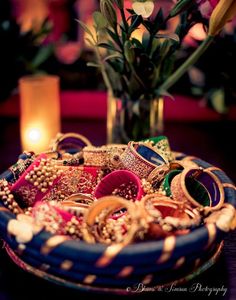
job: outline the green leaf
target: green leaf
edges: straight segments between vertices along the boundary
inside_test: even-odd
[[[115,72],[116,73],[120,74],[118,76],[120,77],[124,70],[124,64],[123,60],[109,60],[108,63]]]
[[[122,57],[118,54],[114,54],[110,55],[104,58],[103,61],[103,62],[116,58],[122,59],[120,58]]]
[[[124,44],[127,38],[127,36],[124,29],[121,31],[122,39],[122,40]]]
[[[126,9],[126,11],[130,13],[132,15],[136,14],[135,13],[133,9]]]
[[[119,9],[123,9],[124,7],[124,0],[114,0],[116,4]]]
[[[142,37],[142,44],[145,49],[147,49],[149,44],[150,35],[146,32],[145,32]]]
[[[157,89],[154,91],[156,96],[165,96],[171,98],[174,102],[175,100],[174,96],[169,93],[168,91],[159,89]]]
[[[142,43],[137,39],[136,38],[132,38],[131,43],[132,41],[132,43],[135,47],[143,50],[144,48]]]
[[[121,43],[118,35],[108,28],[106,30],[109,35],[116,44],[120,46]]]
[[[153,25],[151,29],[151,33],[154,35],[155,34],[160,30],[163,25],[164,20],[163,11],[161,7],[157,14],[153,22]]]
[[[48,45],[39,49],[39,50],[34,58],[31,62],[32,67],[35,69],[37,68],[43,63],[52,55],[54,47],[52,46],[54,45]]]
[[[149,21],[145,19],[144,19],[142,23],[143,23],[144,27],[146,28],[148,32],[152,32],[152,23]]]
[[[76,20],[86,33],[90,35],[93,39],[94,41],[94,37],[88,26],[83,22],[77,19]]]
[[[92,62],[88,62],[87,65],[89,67],[93,67],[98,68],[102,67],[100,65]]]
[[[97,11],[96,10],[93,14],[93,16],[94,22],[98,30],[103,29],[107,26],[108,23],[104,16],[103,16],[101,12]]]
[[[170,12],[169,16],[170,18],[174,17],[179,14],[183,12],[184,11],[185,11],[196,3],[196,1],[194,0],[179,0]]]
[[[225,94],[223,89],[217,89],[213,91],[210,97],[210,100],[213,107],[217,112],[222,114],[227,112],[227,109],[225,103]]]
[[[171,41],[167,39],[166,38],[162,44],[161,43],[160,52],[160,56],[164,58],[167,54],[170,49],[171,43]]]
[[[156,65],[157,61],[157,57],[159,56],[159,52],[161,45],[161,43],[159,39],[154,39],[152,43],[151,51],[150,54],[152,58]]]
[[[143,19],[141,15],[136,15],[133,17],[132,18],[131,24],[128,31],[129,36],[130,35],[131,35],[133,31],[135,31],[141,23],[142,23]]]
[[[155,37],[157,38],[161,38],[170,39],[178,43],[180,42],[179,36],[178,35],[174,33],[169,33],[171,34],[156,34]]]
[[[120,51],[113,46],[109,44],[105,43],[100,43],[96,45],[99,47],[104,48],[111,51],[120,52]]]
[[[93,47],[97,45],[90,39],[88,38],[85,38],[85,40],[89,45]]]
[[[127,61],[131,64],[133,63],[135,59],[135,55],[132,43],[131,44],[131,40],[130,42],[129,40],[125,42],[124,47],[124,54]]]
[[[163,61],[162,72],[163,76],[163,80],[166,80],[171,74],[173,72],[175,59],[174,55],[172,55],[170,56]]]
[[[115,28],[117,24],[117,18],[116,11],[114,6],[113,1],[109,0],[100,0],[100,8],[101,12],[109,24],[112,28]]]

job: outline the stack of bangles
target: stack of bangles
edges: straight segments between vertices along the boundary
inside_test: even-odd
[[[36,154],[32,152],[26,152],[22,154],[16,164],[8,169],[0,178],[0,199],[4,208],[16,215],[16,219],[10,220],[8,224],[8,233],[14,236],[19,243],[29,242],[39,231],[45,230],[54,234],[64,235],[72,239],[83,240],[89,243],[118,244],[123,246],[143,240],[158,240],[170,235],[184,235],[207,223],[215,223],[222,231],[228,231],[235,226],[235,207],[225,202],[225,196],[224,187],[213,168],[202,169],[191,157],[185,156],[179,157],[176,153],[171,151],[168,140],[165,136],[141,141],[118,145],[112,144],[99,147],[93,146],[87,138],[75,133],[67,133],[58,135],[49,149],[44,153]],[[220,222],[218,217],[221,212]]]

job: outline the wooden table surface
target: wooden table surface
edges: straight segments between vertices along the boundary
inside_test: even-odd
[[[169,122],[165,124],[165,133],[169,138],[173,150],[179,151],[199,157],[206,161],[223,169],[232,180],[236,183],[236,148],[233,142],[235,138],[236,126],[236,121],[222,121],[220,122],[206,122],[202,123],[180,122],[173,123]],[[173,289],[160,291],[155,293],[135,293],[135,299],[176,299],[177,296],[180,299],[213,299],[236,300],[236,231],[227,236],[222,253],[217,263],[207,271],[195,278],[180,290]],[[49,299],[49,296],[56,295],[53,299],[59,298],[74,299],[83,299],[88,296],[86,293],[76,290],[65,288],[43,280],[23,271],[13,264],[6,254],[3,248],[0,251],[0,300],[19,299]],[[17,156],[21,153],[19,131],[19,123],[17,119],[13,118],[0,118],[0,172],[4,171],[6,168],[15,162]],[[83,134],[89,138],[96,145],[100,145],[104,144],[106,140],[105,125],[104,121],[76,120],[63,120],[62,125],[62,132],[75,132]],[[117,299],[121,296],[95,294],[92,298],[113,299]],[[198,287],[195,292],[190,292],[196,284]]]

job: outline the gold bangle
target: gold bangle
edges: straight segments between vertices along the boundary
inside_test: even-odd
[[[83,237],[86,242],[93,243],[97,242],[109,244],[114,243],[121,244],[125,246],[131,243],[136,237],[143,227],[140,221],[140,213],[137,209],[135,204],[120,197],[114,196],[106,196],[101,198],[90,207],[85,215],[84,220],[85,225],[83,231]],[[121,210],[125,210],[125,214],[123,214],[123,219],[114,220],[112,217],[113,214]],[[122,232],[124,224],[126,227],[127,232]],[[111,227],[108,228],[110,222]]]
[[[165,196],[161,194],[155,193],[157,194],[151,194],[146,196],[141,200],[140,204],[144,215],[146,214],[149,222],[149,226],[154,223],[159,224],[162,230],[169,232],[174,230],[178,230],[191,229],[197,226],[201,223],[201,218],[200,214],[197,209],[193,209],[189,206],[180,203]],[[163,215],[162,211],[161,211],[160,207],[168,207],[171,211],[171,215]]]
[[[190,160],[192,159],[187,159],[187,157],[181,160],[174,160],[170,162],[170,170],[177,170],[175,169],[182,170],[188,168],[196,168],[200,167],[194,162]]]
[[[80,134],[74,133],[65,133],[67,134],[58,133],[58,134],[55,139],[51,142],[51,151],[58,151],[60,152],[63,148],[61,150],[60,145],[60,144],[68,138],[78,139],[76,140],[81,141],[83,142],[84,146],[88,146],[92,145],[90,141],[87,138]],[[79,150],[81,150],[82,146]]]
[[[78,217],[79,216],[83,216],[87,210],[90,206],[95,200],[91,195],[87,194],[77,193],[78,194],[73,194],[64,200],[59,203],[58,206],[70,213]]]
[[[92,195],[88,194],[80,193],[75,193],[77,194],[73,194],[69,196],[69,197],[64,200],[67,201],[72,201],[76,203],[83,203],[89,205],[91,205],[95,200],[95,199]]]
[[[223,205],[224,201],[224,190],[223,186],[218,177],[211,172],[212,171],[205,170],[201,168],[187,168],[180,174],[174,177],[171,183],[171,190],[173,197],[176,201],[189,203],[194,207],[201,208],[205,206],[209,211],[217,210]],[[200,187],[205,190],[206,195],[208,195],[210,201],[209,205],[203,205],[196,200],[190,193],[186,184],[188,178],[193,178]],[[207,175],[211,181],[211,185],[208,187],[206,181],[201,183],[201,176],[205,176],[203,175]]]
[[[93,146],[86,146],[83,150],[84,165],[87,166],[96,166],[108,168],[113,170],[115,169],[119,169],[121,166],[121,161],[120,157],[127,147],[126,145],[120,144],[110,144],[106,146],[97,147]]]

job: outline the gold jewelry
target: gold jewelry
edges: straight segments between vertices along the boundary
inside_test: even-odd
[[[18,204],[15,199],[13,194],[11,193],[8,182],[4,179],[0,179],[0,198],[5,206],[12,212],[17,215],[17,214],[22,213],[23,213],[23,211]]]
[[[213,210],[217,210],[221,207],[224,202],[224,189],[222,184],[216,175],[214,175],[211,171],[205,170],[201,168],[187,168],[180,174],[174,177],[171,183],[171,192],[174,199],[179,202],[185,202],[190,204],[194,207],[200,208],[204,207],[210,211]],[[195,184],[197,189],[200,191],[199,195],[200,199],[197,199],[197,196],[193,195],[189,187],[190,181]],[[207,199],[209,203],[205,203],[201,204],[200,201],[205,201]]]
[[[114,243],[121,244],[125,246],[131,243],[138,235],[141,231],[145,230],[144,222],[140,218],[140,211],[137,209],[135,204],[120,197],[114,196],[107,196],[101,198],[91,206],[84,217],[85,227],[83,231],[83,237],[86,242],[92,243],[99,242],[109,244]],[[113,218],[115,213],[117,214],[117,212],[120,212],[121,217],[117,218],[118,217]]]
[[[140,205],[144,215],[146,214],[149,221],[149,223],[155,223],[160,225],[163,230],[169,232],[175,230],[191,229],[199,225],[201,221],[201,217],[197,209],[193,209],[189,206],[180,203],[171,199],[170,198],[158,193],[154,193],[156,194],[151,194],[146,196],[140,201]],[[161,212],[164,208],[164,214]],[[166,213],[169,209],[169,214]]]
[[[58,206],[70,213],[76,216],[76,217],[80,217],[84,215],[87,210],[95,200],[91,195],[87,194],[77,193],[78,194],[73,194],[64,200],[59,203]]]
[[[61,173],[61,171],[57,168],[55,168],[55,165],[51,159],[49,159],[41,158],[38,165],[35,165],[31,171],[25,176],[25,180],[34,185],[37,189],[43,193],[44,193],[52,186],[54,181]]]
[[[75,149],[73,148],[80,150],[85,146],[87,146],[92,145],[90,141],[87,138],[80,134],[74,133],[65,133],[67,134],[58,133],[56,137],[51,143],[51,151],[58,151],[60,152],[64,150],[65,149]],[[77,144],[70,141],[71,142],[65,143],[66,139],[71,140],[69,139],[73,139],[78,142]],[[78,146],[79,142],[81,144],[79,148]]]
[[[109,144],[109,145],[98,147],[92,146],[88,146],[83,149],[83,153],[84,163],[85,166],[96,166],[111,169],[111,170],[120,169],[122,164],[121,163],[121,156],[127,147],[126,145],[120,144]]]
[[[157,177],[159,181],[164,176],[167,170],[169,170],[168,166],[168,162],[155,150],[155,148],[149,146],[144,143],[141,143],[129,142],[128,146],[122,155],[121,158],[122,163],[124,168],[130,171],[131,171],[141,178],[145,178],[149,180],[155,180]],[[144,145],[146,148],[160,156],[163,160],[161,164],[159,166],[150,161],[149,161],[139,154],[136,150],[136,149],[138,145]]]

